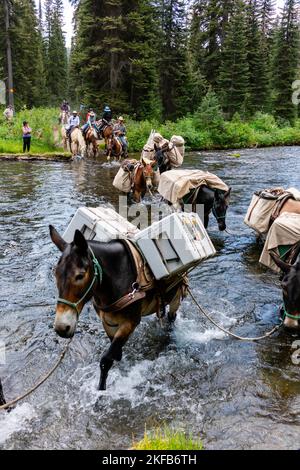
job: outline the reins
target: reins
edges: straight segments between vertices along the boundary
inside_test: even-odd
[[[76,303],[70,302],[70,301],[66,299],[60,298],[57,299],[57,303],[62,304],[68,305],[69,306],[75,310],[78,316],[79,316],[80,312],[79,313],[78,307],[83,300],[85,299],[92,289],[93,288],[96,281],[98,278],[100,285],[102,282],[103,274],[103,270],[99,262],[96,258],[93,251],[89,245],[89,249],[92,255],[92,259],[94,270],[94,275],[91,283],[84,294]]]

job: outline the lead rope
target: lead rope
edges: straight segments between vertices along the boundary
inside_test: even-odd
[[[257,337],[242,337],[238,335],[231,332],[215,322],[202,306],[199,303],[194,296],[189,287],[187,287],[187,290],[195,304],[203,315],[213,324],[219,329],[225,333],[236,339],[243,341],[255,342],[256,341],[264,339],[271,336],[272,335],[277,331],[279,330],[283,323],[283,321],[278,325],[275,326],[271,331],[266,333],[265,335]]]
[[[1,406],[0,405],[0,410],[8,409],[31,394],[41,386],[55,371],[59,366],[63,360],[69,348],[72,339],[70,339],[62,351],[57,361],[54,365],[48,372],[46,375],[41,378],[40,379],[37,383],[26,392],[7,403]]]

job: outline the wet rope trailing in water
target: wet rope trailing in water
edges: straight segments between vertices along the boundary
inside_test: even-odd
[[[31,394],[41,386],[52,375],[59,366],[63,360],[67,351],[68,351],[72,339],[70,339],[62,351],[57,361],[54,365],[48,372],[45,376],[44,376],[31,388],[28,391],[7,403],[1,406],[0,405],[0,410],[9,409],[14,405],[25,398]]]
[[[265,335],[257,337],[242,337],[238,335],[231,332],[215,322],[202,306],[201,306],[197,300],[194,296],[189,287],[188,286],[188,291],[191,297],[195,304],[203,315],[213,324],[219,329],[225,333],[236,339],[243,341],[255,342],[256,341],[264,339],[271,336],[272,335],[277,331],[279,330],[283,323],[283,321],[278,325],[277,325],[270,331],[265,334]]]

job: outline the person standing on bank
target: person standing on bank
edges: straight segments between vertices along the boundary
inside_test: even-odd
[[[23,125],[22,129],[23,135],[23,153],[27,152],[30,152],[31,140],[31,134],[32,130],[29,126],[27,121],[23,121]]]

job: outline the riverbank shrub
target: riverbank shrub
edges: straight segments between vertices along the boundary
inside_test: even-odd
[[[187,434],[182,431],[172,429],[166,426],[162,429],[157,427],[154,431],[149,432],[145,431],[144,436],[142,440],[133,444],[133,449],[136,450],[202,450],[203,446],[202,442],[198,439],[191,436]]]
[[[246,121],[242,120],[239,115],[235,115],[230,121],[226,121],[213,94],[202,102],[202,104],[194,115],[189,115],[174,122],[168,121],[161,123],[155,120],[134,121],[127,115],[126,122],[130,152],[140,152],[148,138],[150,131],[154,129],[168,139],[173,135],[182,135],[186,142],[186,150],[205,150],[286,145],[300,145],[300,120],[296,121],[294,127],[276,121],[274,117],[268,114],[258,113],[250,120]],[[58,123],[58,115],[59,111],[55,108],[38,108],[30,110],[19,111],[11,124],[0,118],[0,153],[19,153],[22,148],[22,121],[27,120],[33,129],[32,148],[33,153],[55,152],[60,149],[60,127]]]

